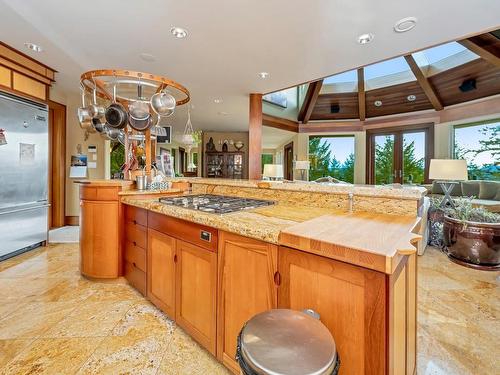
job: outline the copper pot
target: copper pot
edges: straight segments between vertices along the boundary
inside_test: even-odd
[[[443,226],[443,238],[446,252],[450,259],[457,263],[473,268],[485,270],[496,270],[500,269],[500,223],[481,223],[465,221],[465,222],[445,216]]]

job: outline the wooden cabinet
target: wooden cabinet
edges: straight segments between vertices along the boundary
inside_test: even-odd
[[[185,329],[189,334],[214,355],[216,354],[216,301],[217,267],[217,254],[213,252],[177,239],[176,246],[177,261],[176,268],[176,310],[175,319],[178,325]]]
[[[408,374],[414,374],[416,366],[416,260],[417,256],[413,254],[403,261],[393,274],[388,277],[389,294],[388,315],[389,353],[389,375]]]
[[[219,178],[240,179],[244,177],[245,173],[244,152],[235,151],[233,152],[205,152],[205,177],[214,178]]]
[[[170,318],[175,319],[175,301],[176,279],[175,267],[176,255],[176,240],[170,236],[152,229],[148,229],[147,273],[147,296],[152,302],[166,313]]]
[[[147,276],[146,278],[147,264],[147,210],[136,208],[132,206],[124,206],[124,239],[123,243],[124,255],[124,275],[128,282],[144,295],[147,293]]]
[[[386,291],[385,274],[296,250],[280,247],[278,264],[281,281],[278,294],[278,307],[299,310],[311,308],[321,314],[321,320],[331,332],[335,340],[341,361],[341,375],[360,374],[384,374],[386,370]]]
[[[86,276],[97,278],[115,278],[120,276],[121,271],[120,267],[121,263],[119,225],[119,201],[95,201],[82,199],[80,202],[80,240],[81,262],[81,273]]]
[[[244,323],[256,314],[277,307],[277,286],[275,282],[277,267],[277,246],[267,243],[224,232],[219,233],[218,276],[217,345],[217,357],[235,373],[239,373],[239,366],[235,360],[237,337]]]

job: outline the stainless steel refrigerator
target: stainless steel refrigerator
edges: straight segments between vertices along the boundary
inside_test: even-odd
[[[0,260],[5,259],[34,247],[47,240],[48,208],[48,113],[47,106],[5,93],[0,92]]]

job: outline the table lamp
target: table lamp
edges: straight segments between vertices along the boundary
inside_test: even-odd
[[[263,177],[265,177],[271,180],[275,180],[282,179],[284,176],[283,170],[283,166],[280,164],[265,164],[264,166]]]
[[[431,159],[429,171],[429,179],[432,179],[439,183],[444,193],[444,197],[440,205],[442,207],[451,206],[453,209],[455,206],[450,194],[455,184],[460,183],[457,181],[465,181],[468,179],[467,166],[466,160],[460,159]]]
[[[299,171],[301,176],[301,180],[304,180],[305,178],[305,173],[310,167],[310,162],[306,160],[301,161],[297,160],[298,161],[294,161],[294,169]]]

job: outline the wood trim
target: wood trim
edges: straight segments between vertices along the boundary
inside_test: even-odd
[[[79,216],[65,216],[65,225],[68,226],[79,226]]]
[[[479,56],[483,59],[496,66],[496,67],[500,67],[500,57],[496,53],[491,50],[487,48],[489,43],[496,40],[495,36],[488,37],[489,33],[481,35],[458,41],[461,45]]]
[[[435,90],[425,76],[414,59],[412,55],[405,55],[404,57],[409,66],[411,70],[415,76],[420,86],[431,103],[436,111],[440,111],[444,108]]]
[[[254,93],[249,95],[249,134],[248,157],[248,167],[249,171],[248,173],[249,179],[253,179],[260,180],[262,171],[261,170],[262,136],[263,115],[262,110],[262,94]]]
[[[359,121],[355,121],[351,122],[347,121],[345,122],[310,122],[307,124],[299,124],[299,133],[323,133],[340,132],[344,132],[363,131],[363,126]]]
[[[359,110],[358,108],[359,117],[360,121],[365,121],[366,119],[366,100],[365,89],[364,72],[364,68],[360,68],[357,70],[358,82],[358,102]]]
[[[66,106],[62,104],[49,100],[49,202],[51,205],[49,211],[49,228],[55,228],[65,226],[65,196],[66,174]]]
[[[296,121],[291,120],[266,114],[263,114],[263,125],[266,126],[297,133],[299,132],[299,123]]]
[[[0,86],[0,91],[3,91],[18,96],[23,97],[41,104],[47,104],[49,100],[44,100],[38,97],[33,96],[29,94],[16,90],[12,89],[12,88],[1,85]]]
[[[284,179],[287,180],[293,181],[293,156],[294,158],[293,152],[293,148],[294,142],[292,141],[284,146],[283,154],[284,170]],[[288,152],[291,151],[291,159],[289,164],[288,156]]]
[[[0,56],[0,65],[4,67],[17,72],[33,79],[37,81],[46,85],[50,86],[54,81],[47,78],[39,74],[35,73],[24,67],[14,63],[2,56]]]
[[[299,119],[302,123],[307,124],[310,118],[317,101],[323,83],[323,79],[310,83],[303,103],[301,109],[299,113]]]
[[[44,67],[49,70],[55,73],[59,72],[58,71],[44,64],[30,56],[12,47],[1,41],[0,40],[0,45],[7,48],[23,57],[24,58],[28,59],[37,64]]]

